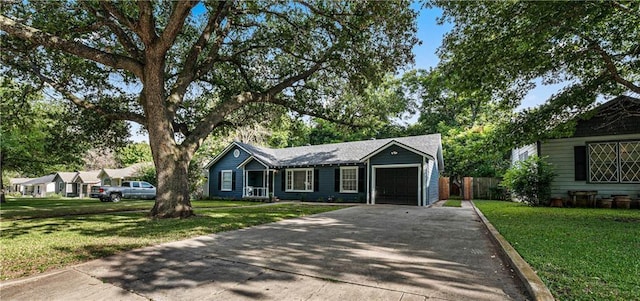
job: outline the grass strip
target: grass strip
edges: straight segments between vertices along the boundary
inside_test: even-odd
[[[639,300],[640,287],[640,210],[531,207],[517,203],[494,201],[475,201],[476,205],[497,229],[533,268],[558,300]]]
[[[97,199],[85,198],[62,199],[40,198],[8,198],[7,203],[0,205],[0,216],[3,220],[7,219],[11,220],[41,218],[89,214],[146,210],[150,211],[154,204],[154,200],[123,200],[117,203],[105,202],[101,202]],[[249,206],[261,204],[261,202],[251,201],[201,200],[199,201],[191,201],[193,207],[197,210],[201,208],[213,208],[228,207]]]
[[[2,231],[0,238],[1,253],[0,264],[1,270],[0,279],[4,280],[27,276],[71,265],[133,249],[213,233],[238,229],[276,221],[340,209],[345,206],[331,206],[296,204],[279,204],[270,206],[235,208],[213,208],[197,210],[198,216],[186,219],[175,219],[153,220],[148,218],[142,212],[116,213],[22,220],[3,220],[0,224]]]
[[[448,200],[442,205],[445,207],[462,207],[461,203],[463,202],[460,200]]]

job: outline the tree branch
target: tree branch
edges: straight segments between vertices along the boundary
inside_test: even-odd
[[[137,25],[135,21],[124,14],[116,7],[114,6],[112,2],[106,1],[99,1],[100,4],[105,11],[120,23],[127,27],[133,31],[140,36],[141,35],[139,26]]]
[[[144,116],[131,112],[107,112],[102,108],[77,96],[70,92],[60,83],[42,74],[37,66],[31,63],[29,67],[30,72],[39,78],[43,82],[47,84],[68,99],[74,104],[80,108],[93,111],[101,115],[105,118],[111,120],[127,120],[135,122],[145,126],[146,122]]]
[[[182,29],[185,21],[191,10],[199,1],[176,1],[173,8],[169,21],[164,30],[159,40],[160,51],[163,53],[167,51],[173,44],[177,36]],[[137,3],[149,3],[144,1],[140,1]],[[151,17],[153,12],[150,11]]]
[[[17,38],[36,44],[59,50],[90,60],[118,69],[128,70],[140,78],[142,78],[142,64],[138,61],[129,57],[105,52],[85,45],[79,42],[71,41],[58,37],[26,25],[20,24],[7,17],[0,15],[0,29]]]
[[[131,37],[126,31],[112,20],[109,16],[109,12],[105,11],[99,12],[96,9],[89,5],[84,6],[93,13],[97,18],[101,19],[103,24],[110,28],[120,43],[125,49],[129,55],[138,60],[141,60],[142,56],[142,52],[141,51]]]
[[[607,70],[610,75],[613,79],[613,80],[626,87],[632,91],[640,94],[640,87],[629,81],[625,79],[620,76],[619,72],[614,62],[609,54],[597,43],[589,38],[585,38],[590,44],[590,48],[599,54],[602,58],[605,64]]]
[[[206,25],[195,44],[191,48],[184,62],[183,70],[179,74],[173,88],[170,93],[168,100],[169,104],[168,109],[169,113],[174,116],[180,102],[181,102],[188,87],[197,75],[195,71],[195,68],[197,64],[198,58],[206,46],[211,37],[212,32],[218,29],[226,13],[225,5],[226,1],[220,2],[216,11],[209,19]]]
[[[158,37],[155,30],[155,19],[153,15],[153,9],[152,5],[150,1],[143,0],[137,2],[139,9],[139,19],[137,24],[137,28],[139,28],[139,35],[143,41],[146,46],[151,45]]]

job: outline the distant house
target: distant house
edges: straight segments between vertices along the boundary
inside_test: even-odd
[[[149,162],[144,162],[142,163],[137,163],[127,167],[118,169],[107,169],[103,168],[98,174],[98,178],[101,182],[101,185],[110,186],[117,186],[121,185],[122,181],[129,180],[135,180],[139,172],[146,167],[154,165]]]
[[[59,187],[58,183],[63,182],[57,174],[51,174],[41,177],[32,179],[21,184],[24,188],[25,191],[30,191],[34,197],[44,197],[50,194],[58,193],[57,188]]]
[[[34,178],[10,178],[10,184],[8,188],[8,192],[18,192],[22,194],[23,195],[31,195],[32,191],[27,189],[29,186],[22,185],[25,183],[33,179]]]
[[[92,186],[101,186],[101,181],[98,176],[102,170],[96,170],[94,171],[80,171],[76,173],[72,180],[78,187],[78,197],[88,197]]]
[[[209,195],[224,198],[267,198],[271,196],[286,200],[327,201],[338,201],[365,202],[369,204],[379,204],[384,203],[425,206],[438,201],[438,178],[444,167],[440,134],[350,142],[279,149],[263,148],[240,142],[233,142],[207,165]]]
[[[614,195],[628,195],[634,197],[640,197],[640,99],[624,96],[620,96],[595,108],[591,118],[577,121],[575,133],[570,137],[542,141],[513,150],[511,158],[513,164],[533,155],[548,156],[548,162],[554,166],[557,176],[552,184],[552,197],[562,197],[567,198],[569,191],[590,191],[601,197],[608,197]]]
[[[73,182],[74,177],[77,175],[77,172],[57,172],[56,174],[58,178],[56,182],[58,186],[56,189],[56,193],[58,193],[65,197],[78,197],[78,187],[77,183]]]

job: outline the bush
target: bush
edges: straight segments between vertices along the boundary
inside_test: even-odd
[[[532,206],[542,206],[547,205],[550,199],[551,189],[551,183],[556,176],[551,165],[543,159],[536,156],[532,156],[525,160],[518,162],[505,173],[503,181],[503,185],[505,186],[522,201]]]
[[[47,192],[45,196],[48,198],[54,199],[58,199],[63,197],[61,193]]]

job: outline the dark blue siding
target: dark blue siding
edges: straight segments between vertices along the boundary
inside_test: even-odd
[[[438,165],[434,160],[428,161],[429,166],[428,171],[430,171],[430,178],[428,189],[428,195],[427,200],[428,204],[432,204],[438,201],[439,197],[439,174]]]
[[[252,159],[249,163],[245,165],[245,169],[248,170],[261,170],[266,169],[265,166],[260,163],[254,159]]]
[[[390,146],[374,156],[370,158],[370,164],[373,165],[401,164],[413,164],[422,163],[422,156],[398,146],[394,145]],[[391,154],[394,152],[398,153],[394,155]]]
[[[251,156],[241,149],[236,147],[234,147],[226,153],[224,157],[223,157],[210,167],[209,172],[209,195],[213,197],[232,198],[242,198],[243,170],[236,167]],[[232,170],[234,173],[235,189],[232,191],[220,191],[219,187],[220,185],[220,170]],[[240,150],[240,154],[237,159],[232,155],[235,149]]]
[[[337,166],[324,166],[322,167],[314,167],[314,170],[318,170],[317,175],[318,173],[319,178],[313,180],[318,182],[318,191],[310,192],[285,192],[282,185],[283,177],[286,177],[286,169],[282,169],[277,172],[275,176],[275,195],[279,198],[285,200],[319,201],[326,202],[331,198],[335,201],[356,202],[365,202],[365,192],[353,193],[342,193],[335,191],[335,170],[340,168]]]

